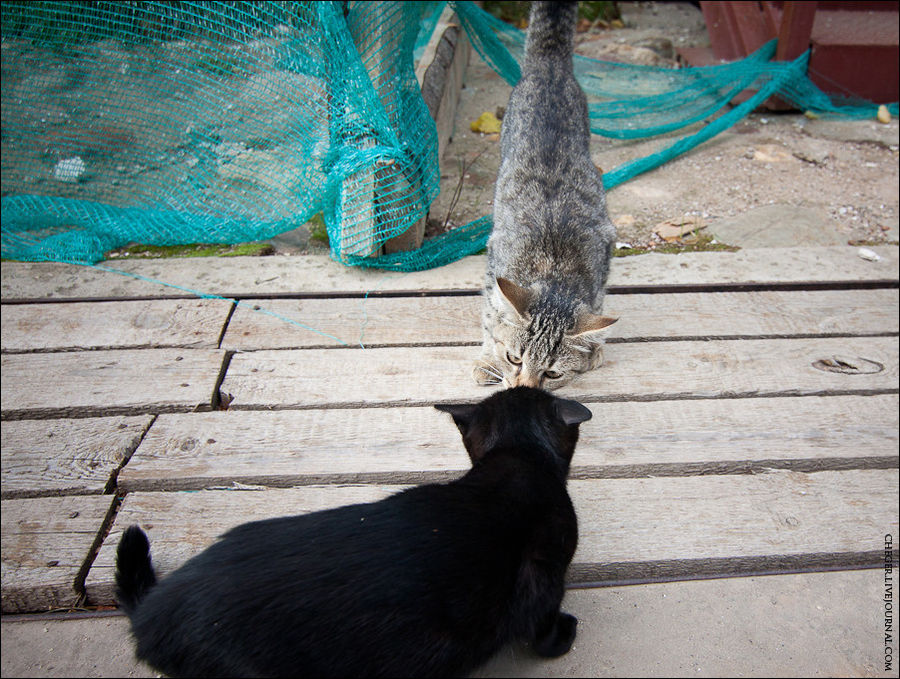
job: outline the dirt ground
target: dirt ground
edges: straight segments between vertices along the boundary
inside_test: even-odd
[[[776,113],[761,111],[684,155],[615,188],[608,192],[608,205],[622,246],[653,247],[664,244],[653,228],[662,221],[691,219],[707,225],[708,233],[727,243],[733,226],[739,225],[742,235],[760,225],[789,221],[809,224],[808,233],[825,238],[819,244],[896,242],[898,225],[898,122],[809,119],[800,113]],[[469,122],[506,104],[511,88],[473,51],[457,111],[455,134],[443,158],[441,195],[431,207],[429,234],[463,224],[491,212],[492,195],[499,161],[499,142],[493,137],[469,131]],[[674,65],[674,48],[710,44],[701,11],[690,3],[620,2],[625,29],[594,29],[578,35],[576,51],[586,56],[636,63]],[[668,139],[621,141],[593,135],[591,147],[595,164],[608,171],[633,158],[644,156],[672,142]],[[451,199],[462,175],[461,195],[454,205]]]

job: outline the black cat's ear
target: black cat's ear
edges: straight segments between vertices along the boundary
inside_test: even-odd
[[[468,430],[477,408],[477,404],[436,404],[434,407],[438,410],[444,412],[449,413],[452,417],[457,427],[464,437]]]
[[[518,285],[507,279],[501,277],[497,277],[496,281],[501,300],[511,307],[516,314],[523,319],[528,317],[528,308],[532,300],[532,294],[529,289]]]
[[[557,413],[560,418],[568,426],[580,424],[592,418],[592,412],[585,406],[573,400],[563,399],[558,398],[555,405]]]

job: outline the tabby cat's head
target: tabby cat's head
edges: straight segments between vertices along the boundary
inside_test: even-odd
[[[541,290],[523,287],[498,276],[491,303],[499,316],[491,329],[493,340],[493,366],[502,374],[494,376],[506,387],[525,386],[556,389],[566,384],[579,374],[598,366],[602,361],[601,345],[606,328],[618,319],[589,313],[582,304],[573,302],[571,297],[552,289]]]

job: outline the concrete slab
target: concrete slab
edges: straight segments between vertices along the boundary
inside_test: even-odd
[[[507,648],[475,675],[479,677],[650,676],[762,676],[897,676],[896,663],[888,673],[884,669],[884,570],[869,570],[697,581],[568,591],[564,608],[579,618],[578,637],[570,654],[555,660],[538,660],[526,648]],[[51,621],[32,618],[2,620],[2,673],[3,677],[145,677],[160,676],[133,658],[127,620],[121,617]]]
[[[874,120],[853,120],[831,119],[822,118],[802,123],[802,130],[813,137],[853,143],[872,143],[895,148],[900,144],[900,121],[894,119],[889,123],[885,124]]]
[[[745,248],[812,246],[833,246],[846,245],[852,233],[843,229],[826,215],[823,210],[782,204],[775,204],[753,209],[731,218],[716,221],[708,227],[718,241],[724,243]]]
[[[884,671],[884,571],[878,570],[775,576],[686,582],[568,592],[564,607],[579,619],[578,634],[573,649],[560,660],[539,660],[523,649],[509,649],[493,659],[476,677],[554,677],[577,676],[613,677],[628,676],[659,677],[687,676],[702,677],[747,676],[758,677],[897,676],[895,662],[892,674]]]
[[[894,217],[883,226],[887,227],[886,232],[887,239],[891,242],[896,242],[900,237],[900,219]]]

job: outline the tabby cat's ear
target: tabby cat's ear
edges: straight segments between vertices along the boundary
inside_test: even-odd
[[[436,404],[434,407],[438,410],[444,412],[449,413],[452,417],[457,427],[462,435],[466,436],[477,408],[477,404]]]
[[[532,294],[529,289],[518,285],[507,279],[500,277],[496,277],[497,288],[500,293],[498,297],[510,307],[520,317],[524,319],[528,317],[527,311],[532,299]]]
[[[614,323],[619,319],[616,318],[587,314],[581,315],[576,323],[574,330],[569,336],[572,337],[581,337],[588,336],[595,333],[598,333]]]

